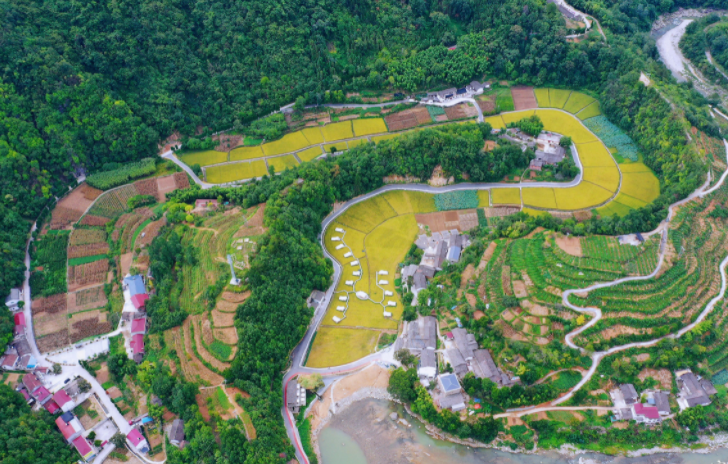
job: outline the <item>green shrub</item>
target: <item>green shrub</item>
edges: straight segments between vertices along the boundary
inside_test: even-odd
[[[154,158],[145,158],[138,162],[130,163],[119,168],[108,171],[98,172],[87,177],[86,182],[93,187],[103,190],[107,190],[126,183],[130,180],[149,175],[155,172],[156,168],[156,163]]]
[[[435,205],[438,211],[454,210],[459,209],[466,209],[477,208],[479,201],[477,191],[471,190],[464,191],[456,191],[435,195]]]

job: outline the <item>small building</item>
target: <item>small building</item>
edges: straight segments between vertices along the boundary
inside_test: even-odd
[[[218,201],[215,199],[197,199],[195,202],[195,207],[192,212],[195,213],[202,213],[210,211],[214,211],[218,209],[219,205]]]
[[[430,316],[421,316],[414,321],[406,322],[403,327],[403,331],[401,336],[397,338],[395,345],[395,352],[403,349],[407,349],[414,355],[420,355],[423,350],[428,349],[436,350],[437,340],[437,318]]]
[[[58,405],[63,412],[67,412],[73,410],[76,406],[74,402],[65,390],[61,389],[52,396],[52,400]]]
[[[465,328],[456,328],[452,330],[455,345],[462,355],[463,359],[467,362],[473,359],[474,354],[473,352],[478,346],[473,334],[468,334]]]
[[[142,335],[146,333],[146,323],[147,321],[145,317],[133,319],[131,325],[131,334],[134,335],[138,334],[142,334]]]
[[[697,376],[692,372],[688,370],[679,374],[677,380],[679,391],[677,402],[681,410],[699,405],[706,406],[711,404],[710,396],[718,392],[709,380]]]
[[[82,436],[80,436],[72,441],[72,444],[82,458],[86,462],[92,461],[96,457],[96,453],[93,447],[89,443],[87,439]]]
[[[19,391],[26,401],[26,403],[30,405],[31,404],[35,402],[34,398],[31,397],[28,392],[25,388],[21,388]]]
[[[61,410],[57,403],[51,399],[50,400],[46,402],[43,406],[46,410],[49,413],[53,415]]]
[[[35,374],[30,373],[26,374],[22,377],[22,383],[32,396],[35,392],[35,391],[42,387],[42,384]]]
[[[639,398],[639,397],[635,389],[634,385],[630,384],[624,384],[620,386],[620,390],[624,398],[625,403],[628,405],[635,404]]]
[[[132,335],[130,345],[132,349],[133,359],[136,363],[141,363],[143,359],[145,353],[144,338],[144,333]]]
[[[149,295],[147,294],[137,294],[131,296],[131,300],[134,307],[137,310],[145,311],[145,307],[146,303],[149,299]]]
[[[290,380],[286,386],[286,406],[292,413],[297,414],[301,406],[306,406],[306,393],[304,388],[300,385],[299,385],[297,380]]]
[[[307,306],[316,310],[325,298],[325,293],[318,290],[314,290],[308,298],[307,301]]]
[[[436,401],[440,408],[445,409],[450,409],[454,412],[465,409],[465,401],[462,394],[462,390],[457,378],[454,374],[446,374],[438,376],[438,386],[441,394],[437,397]]]
[[[14,330],[14,338],[25,338],[25,332],[26,326],[25,315],[23,312],[19,312],[14,315],[14,321],[15,325]]]
[[[42,386],[37,389],[32,394],[38,402],[42,405],[51,400],[52,396],[50,392],[46,387]]]
[[[19,357],[15,354],[6,354],[0,358],[0,368],[7,370],[15,370],[18,363]]]
[[[12,288],[9,294],[5,300],[5,305],[12,311],[17,311],[20,309],[19,304],[23,299],[22,291],[18,288]]]
[[[130,297],[138,294],[145,294],[147,293],[144,282],[142,276],[137,274],[138,275],[128,275],[124,278],[123,283],[124,288],[130,292]]]
[[[56,419],[56,424],[66,441],[70,444],[78,437],[82,435],[85,431],[77,417],[71,412],[66,412]]]
[[[653,424],[660,423],[662,419],[657,408],[657,407],[647,405],[640,403],[636,403],[633,408],[634,416],[634,420],[640,423]]]
[[[179,447],[184,440],[185,435],[184,430],[184,421],[181,419],[175,419],[173,422],[169,432],[169,439],[171,444],[175,446]]]
[[[150,449],[149,445],[146,439],[138,429],[134,428],[126,435],[127,441],[131,448],[143,454],[148,453]]]
[[[430,382],[434,380],[437,374],[437,357],[434,349],[424,349],[421,353],[417,371],[418,376],[423,384],[429,385]]]
[[[451,263],[455,263],[459,262],[459,260],[461,252],[461,248],[458,246],[451,246],[447,252],[447,256],[446,260]]]
[[[669,396],[668,392],[662,391],[658,391],[654,393],[654,401],[660,415],[662,416],[666,416],[670,414]]]

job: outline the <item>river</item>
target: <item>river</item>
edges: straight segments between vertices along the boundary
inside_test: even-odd
[[[425,428],[419,421],[406,413],[400,405],[382,400],[368,399],[354,403],[331,420],[318,436],[322,460],[322,464],[391,464],[403,463],[424,464],[439,464],[448,463],[471,464],[485,463],[494,464],[701,464],[725,463],[728,459],[728,448],[705,454],[689,453],[681,454],[671,453],[646,456],[638,458],[615,457],[592,453],[584,454],[577,457],[567,457],[554,452],[545,452],[535,455],[504,452],[490,449],[478,449],[434,439],[425,433]],[[389,416],[393,411],[407,421],[411,427],[392,421]]]

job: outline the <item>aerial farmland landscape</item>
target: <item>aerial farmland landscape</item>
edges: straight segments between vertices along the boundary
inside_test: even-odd
[[[469,463],[569,464],[719,463],[728,461],[728,140],[728,3],[722,0],[636,1],[507,0],[258,2],[153,2],[77,3],[5,0],[0,75],[0,294],[0,462],[11,464],[280,464]]]

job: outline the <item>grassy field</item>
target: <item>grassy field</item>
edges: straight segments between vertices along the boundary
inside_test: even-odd
[[[595,99],[585,94],[578,92],[572,92],[563,108],[564,110],[574,114],[578,112],[595,101]]]
[[[310,161],[322,155],[323,154],[322,149],[318,146],[312,147],[297,153],[297,155],[302,162]]]
[[[374,119],[356,119],[352,121],[353,127],[353,131],[356,136],[363,136],[378,133],[382,133],[387,132],[387,128],[382,118],[378,118]]]
[[[500,88],[495,90],[496,96],[496,109],[501,112],[512,111],[514,110],[514,104],[510,88]]]
[[[247,160],[255,158],[259,158],[264,156],[261,146],[251,146],[249,147],[240,147],[233,149],[230,153],[230,161],[236,161]]]
[[[293,155],[286,155],[286,156],[270,158],[267,159],[268,165],[274,167],[276,173],[282,172],[288,168],[293,168],[298,166],[298,162]]]
[[[534,113],[534,110],[524,110],[522,111],[514,112],[503,114],[501,116],[506,126],[511,123],[513,123],[525,118],[531,117]]]
[[[201,166],[206,166],[220,163],[228,161],[228,155],[227,153],[210,150],[198,151],[186,153],[179,156],[180,159],[186,164],[190,166],[197,164]]]
[[[321,127],[321,131],[326,142],[331,142],[354,137],[352,129],[352,125],[351,121],[344,121],[325,125]]]
[[[524,205],[529,205],[535,207],[549,209],[555,209],[557,208],[555,196],[553,188],[527,188],[523,190],[523,201]]]
[[[277,155],[291,152],[302,149],[310,145],[310,143],[301,131],[300,131],[287,134],[280,139],[272,142],[265,143],[262,147],[263,152],[267,156]]]
[[[310,127],[302,130],[301,132],[308,141],[310,145],[314,145],[319,144],[324,142],[323,136],[319,127]]]
[[[551,107],[549,96],[549,88],[538,88],[533,90],[539,107]]]
[[[315,368],[342,365],[359,359],[373,352],[379,332],[371,330],[359,329],[329,328],[323,326],[318,331],[306,365]]]
[[[545,130],[571,136],[574,143],[577,144],[585,143],[598,140],[597,138],[583,126],[579,120],[572,116],[559,111],[546,109],[539,109],[534,111],[543,122]],[[529,110],[522,113],[529,113],[534,110]]]
[[[583,179],[592,183],[600,186],[612,192],[616,192],[619,186],[620,175],[616,167],[589,167],[584,170]]]
[[[594,101],[594,102],[590,104],[577,113],[577,117],[581,120],[584,120],[593,117],[601,115],[600,105],[598,101]]]
[[[520,189],[513,187],[515,188],[496,188],[492,189],[491,193],[492,197],[492,201],[494,205],[520,205],[521,203]]]
[[[224,183],[239,180],[247,179],[255,177],[260,177],[268,173],[264,161],[258,159],[258,161],[234,163],[211,167],[206,170],[207,174],[207,182],[214,183]]]
[[[563,108],[569,98],[571,92],[570,90],[554,89],[549,89],[550,106],[554,108]]]
[[[478,190],[477,192],[479,200],[478,207],[489,207],[490,205],[490,194],[488,190]]]
[[[492,116],[484,118],[484,122],[485,122],[489,123],[492,127],[494,129],[500,129],[505,127],[505,124],[502,117],[499,115],[494,115],[496,116]]]

